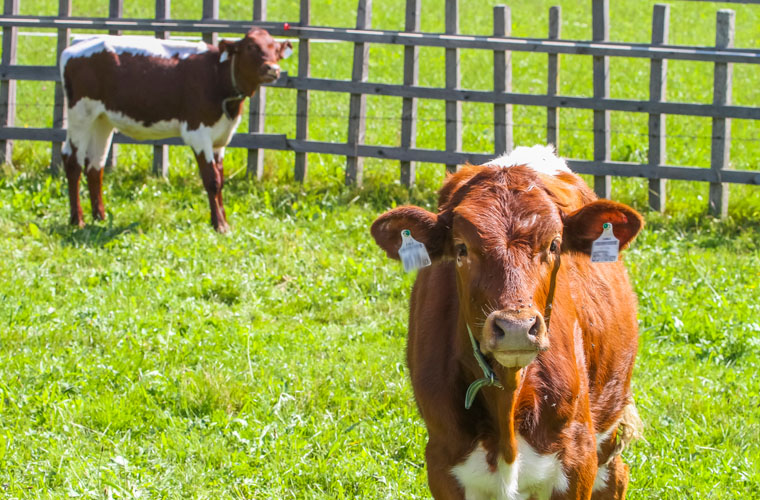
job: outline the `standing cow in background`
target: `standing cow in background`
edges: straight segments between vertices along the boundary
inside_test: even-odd
[[[243,101],[254,94],[261,84],[275,81],[280,75],[279,60],[291,54],[291,42],[277,42],[263,29],[252,29],[239,42],[221,41],[218,46],[130,36],[96,36],[76,43],[62,52],[60,60],[61,75],[67,100],[68,118],[67,136],[63,151],[63,160],[68,181],[71,225],[84,226],[79,198],[79,181],[82,169],[86,172],[94,219],[104,219],[105,213],[102,197],[102,178],[105,159],[115,129],[137,140],[144,140],[180,137],[194,151],[209,200],[212,226],[221,233],[229,230],[222,199],[224,150],[240,121]]]
[[[407,359],[415,397],[429,434],[426,457],[429,486],[434,498],[478,500],[623,499],[628,484],[628,469],[619,456],[624,446],[638,435],[640,423],[632,398],[630,386],[638,339],[635,298],[624,267],[614,251],[608,263],[593,263],[590,255],[595,241],[610,241],[624,249],[642,227],[641,215],[623,204],[597,198],[580,177],[572,173],[550,147],[520,148],[483,166],[468,165],[448,178],[439,194],[438,214],[413,206],[400,206],[381,215],[371,226],[372,236],[391,258],[400,256],[405,260],[416,244],[410,237],[425,245],[433,265],[420,271],[411,295]],[[604,225],[618,241],[601,237]]]

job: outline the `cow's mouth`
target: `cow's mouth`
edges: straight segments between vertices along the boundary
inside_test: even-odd
[[[275,81],[279,78],[279,75],[273,75],[269,73],[266,73],[261,75],[260,79],[262,83],[271,83]]]
[[[528,365],[536,358],[538,351],[536,350],[514,350],[512,351],[497,351],[492,353],[493,358],[501,365],[506,368],[522,368]]]

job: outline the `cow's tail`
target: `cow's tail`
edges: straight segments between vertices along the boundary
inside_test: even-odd
[[[619,423],[615,448],[610,456],[610,460],[621,453],[625,449],[634,441],[640,439],[643,435],[643,423],[639,415],[633,399],[631,399],[627,406],[623,409],[623,414]]]

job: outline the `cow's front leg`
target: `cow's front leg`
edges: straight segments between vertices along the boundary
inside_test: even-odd
[[[214,161],[219,174],[220,180],[220,185],[217,197],[217,203],[220,209],[222,215],[226,223],[226,212],[223,203],[222,193],[224,182],[224,172],[223,165],[224,153],[224,149],[222,149],[214,153]]]
[[[77,160],[77,153],[76,148],[67,142],[62,155],[65,173],[67,178],[70,207],[70,224],[75,226],[84,227],[79,195],[79,184],[82,170]]]
[[[196,158],[198,163],[202,180],[208,196],[210,208],[211,223],[217,232],[224,233],[230,230],[227,223],[222,206],[220,205],[221,193],[223,182],[223,174],[216,165],[212,156],[210,161],[205,153],[196,153]]]
[[[86,171],[87,180],[93,218],[96,220],[105,220],[105,211],[102,196],[102,190],[103,168],[97,168],[89,167]]]
[[[451,452],[448,446],[436,440],[430,439],[427,445],[425,455],[427,468],[428,484],[432,495],[435,500],[480,500],[481,497],[474,493],[466,497],[464,490],[459,482],[452,473],[452,469],[453,465],[449,459]]]

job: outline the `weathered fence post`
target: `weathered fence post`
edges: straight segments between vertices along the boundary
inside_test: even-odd
[[[363,178],[363,159],[356,154],[358,145],[363,144],[365,138],[366,122],[366,96],[360,93],[356,94],[351,93],[350,98],[348,137],[347,143],[354,148],[354,155],[347,156],[346,173],[346,184],[352,184],[361,185]],[[352,82],[366,82],[368,75],[368,62],[369,45],[362,42],[354,43],[354,52],[352,76]],[[372,0],[359,0],[357,12],[356,29],[365,29],[371,27],[371,12]]]
[[[155,145],[153,148],[153,174],[162,177],[168,177],[169,153],[168,145]],[[171,4],[171,0],[156,0],[155,17],[157,20],[170,18]],[[169,39],[170,33],[166,31],[158,31],[154,33],[156,37],[162,39]]]
[[[513,148],[513,106],[509,104],[494,104],[494,153],[498,155],[511,152]],[[494,93],[510,93],[512,89],[512,76],[511,51],[494,51]],[[511,35],[511,12],[509,8],[503,5],[498,5],[493,7],[493,28],[495,37],[502,37]]]
[[[461,120],[462,106],[460,101],[446,101],[446,152],[459,152],[462,148],[462,124]],[[445,48],[445,89],[456,89],[460,88],[459,49],[453,48]],[[445,34],[458,34],[459,29],[458,0],[445,0]],[[446,164],[447,172],[456,172],[457,164]]]
[[[401,144],[402,148],[414,148],[416,144],[416,138],[417,120],[416,116],[417,104],[417,99],[405,97],[402,103]],[[419,47],[415,45],[406,45],[404,49],[404,64],[403,85],[408,86],[417,86],[419,71]],[[405,32],[419,32],[420,25],[421,0],[406,0]],[[414,185],[416,177],[416,164],[412,161],[400,161],[400,180],[405,186],[410,187]]]
[[[595,109],[593,122],[594,136],[594,162],[606,162],[611,160],[610,123],[610,111],[603,109]],[[592,41],[609,41],[609,0],[592,0]],[[609,56],[593,56],[593,95],[596,100],[604,99],[609,97]],[[594,190],[599,198],[611,198],[611,175],[594,175]]]
[[[0,126],[5,127],[13,127],[15,124],[16,106],[16,84],[15,80],[2,80],[0,83]],[[3,27],[2,52],[2,59],[1,63],[4,68],[11,65],[15,65],[17,61],[17,41],[18,29],[15,27]],[[0,164],[12,162],[12,156],[13,144],[11,140],[0,140]],[[4,15],[13,15],[18,14],[19,4],[19,0],[5,0],[3,11]]]
[[[296,100],[296,140],[308,140],[309,135],[308,128],[308,118],[309,102],[310,98],[308,90],[298,90]],[[308,38],[300,38],[298,44],[299,55],[298,68],[298,78],[310,78],[310,46]],[[304,152],[295,152],[295,162],[294,177],[297,182],[304,182],[307,176],[308,170],[308,155]],[[300,26],[305,27],[310,24],[310,0],[300,0]]]
[[[109,19],[117,19],[123,17],[123,0],[109,0]],[[112,140],[109,152],[107,153],[105,165],[105,171],[108,172],[112,171],[115,164],[116,164],[118,151],[118,147]],[[109,35],[121,35],[121,30],[109,30]]]
[[[650,172],[656,173],[658,166],[666,164],[666,116],[662,114],[649,114],[649,143],[648,160]],[[651,59],[650,66],[650,102],[662,102],[666,99],[667,65],[667,59]],[[662,45],[667,44],[668,40],[670,6],[665,4],[656,4],[653,11],[652,30],[652,45]],[[655,177],[648,179],[649,193],[649,206],[652,211],[665,211],[666,201],[666,179]]]
[[[265,132],[266,90],[262,85],[258,90],[251,98],[249,104],[249,133],[253,134]],[[247,176],[250,178],[261,179],[264,171],[264,149],[249,149],[247,155]],[[253,21],[264,21],[266,18],[267,0],[254,0],[253,5]]]
[[[729,184],[720,182],[722,178],[722,170],[728,168],[730,156],[731,124],[730,118],[713,118],[712,123],[711,167],[717,176],[718,182],[710,183],[709,196],[709,211],[711,215],[718,217],[725,217],[728,211],[729,191]],[[732,98],[732,64],[716,62],[714,72],[714,93],[713,104],[717,106],[730,105]],[[717,13],[716,28],[716,48],[720,49],[733,47],[735,35],[735,11],[727,9],[722,9]]]
[[[557,96],[560,92],[560,69],[559,54],[548,54],[547,87],[547,96]],[[558,154],[559,152],[559,128],[560,122],[559,113],[559,109],[555,107],[547,107],[547,144],[553,144]],[[551,40],[558,40],[561,36],[561,6],[552,6],[549,11],[549,31],[548,38]]]
[[[55,87],[54,103],[53,126],[54,129],[61,129],[66,127],[66,111],[64,101],[63,82],[56,82]],[[51,173],[54,175],[58,174],[62,161],[62,143],[54,141],[51,146]],[[56,58],[56,68],[60,63],[60,56],[62,51],[68,46],[71,30],[67,28],[58,29],[57,37]],[[58,18],[71,17],[72,5],[72,0],[59,0],[59,9]]]
[[[217,20],[219,12],[219,0],[203,0],[202,9],[202,20]],[[216,45],[218,36],[217,33],[203,33],[202,37],[204,42],[209,44]]]

